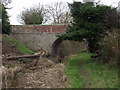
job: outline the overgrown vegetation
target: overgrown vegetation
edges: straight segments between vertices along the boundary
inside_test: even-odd
[[[119,29],[114,29],[113,31],[108,33],[108,35],[106,35],[100,43],[100,44],[102,47],[101,53],[101,57],[97,58],[99,59],[103,62],[104,61],[106,63],[111,62],[111,61],[116,63],[120,60],[118,60],[119,53],[118,49],[119,47],[118,42],[119,44],[120,34],[118,32]]]
[[[87,42],[89,51],[92,54],[82,53],[80,54],[67,59],[67,60],[69,63],[66,68],[65,71],[70,81],[70,83],[71,87],[76,88],[118,88],[118,54],[119,56],[118,47],[118,42],[119,38],[118,27],[117,15],[116,8],[113,8],[108,6],[102,5],[98,5],[94,6],[89,3],[74,2],[73,4],[70,4],[70,8],[72,15],[73,18],[73,22],[71,26],[67,29],[66,33],[61,36],[64,40],[68,39],[69,40],[79,41],[79,42],[83,41]],[[97,54],[97,58],[92,59],[94,58],[90,58],[94,56],[95,57],[96,57]]]
[[[99,43],[102,39],[107,33],[109,31],[111,31],[111,28],[116,27],[117,23],[111,23],[111,20],[112,22],[114,17],[114,22],[115,22],[116,18],[117,18],[116,15],[117,14],[116,9],[109,6],[103,5],[98,5],[94,6],[93,4],[87,3],[75,2],[69,5],[73,19],[73,22],[71,26],[67,29],[66,33],[61,36],[62,38],[66,40],[67,38],[68,40],[81,41],[79,42],[86,40],[87,44],[88,42],[89,50],[90,52],[99,55],[101,50],[101,47]]]
[[[26,54],[31,54],[35,53],[24,45],[19,42],[11,37],[6,35],[3,36],[3,42],[5,40],[9,42],[13,45],[17,47],[21,53]]]
[[[118,74],[117,65],[113,64],[114,63],[109,63],[105,65],[100,65],[95,62],[90,58],[90,54],[86,53],[80,53],[82,54],[75,55],[71,57],[66,59],[68,62],[68,64],[65,70],[66,75],[67,75],[70,82],[70,87],[75,88],[118,88]]]
[[[69,39],[67,40],[81,41],[79,42],[84,41],[88,44],[90,53],[87,52],[89,50],[81,50],[81,52],[86,52],[88,53],[81,53],[77,55],[74,55],[69,58],[65,59],[68,63],[66,67],[65,72],[68,77],[70,83],[70,87],[75,88],[118,88],[118,66],[116,62],[117,62],[118,58],[118,37],[119,39],[118,30],[120,29],[114,29],[117,28],[116,17],[117,13],[116,12],[116,8],[114,8],[107,6],[103,5],[99,5],[93,6],[94,5],[89,3],[73,2],[75,3],[69,5],[70,7],[73,19],[73,23],[72,24],[65,34],[61,36],[64,40]],[[2,39],[8,41],[12,45],[17,47],[21,53],[28,54],[33,54],[34,52],[23,45],[16,40],[7,35]],[[25,59],[22,59],[18,62],[26,65],[30,61]],[[95,53],[95,55],[100,55],[100,57],[96,59],[91,58],[92,54],[91,53]],[[36,24],[42,23],[43,18],[42,15],[40,19]],[[9,33],[9,29],[5,28],[3,29],[8,30],[2,33],[9,34]],[[15,66],[13,65],[9,65],[8,68],[12,68]],[[25,15],[30,18],[29,12],[27,12],[27,8],[26,12],[29,13]],[[95,60],[101,61],[104,62],[104,63],[95,62]],[[9,22],[7,22],[8,24],[4,27],[9,27]],[[6,8],[5,9],[5,15],[7,15]],[[8,21],[8,17],[6,17],[6,21]],[[27,24],[35,24],[31,22]],[[35,22],[37,21],[34,18]],[[33,16],[36,16],[33,14],[32,12]],[[40,11],[39,14],[41,14]],[[110,23],[113,22],[115,23]]]

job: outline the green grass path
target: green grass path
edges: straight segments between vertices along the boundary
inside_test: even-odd
[[[118,70],[116,66],[117,65],[115,65],[111,63],[110,63],[106,65],[100,65],[94,62],[93,64],[92,60],[93,59],[91,59],[89,54],[87,53],[80,53],[82,54],[75,55],[71,57],[66,59],[69,62],[67,66],[66,67],[65,72],[70,82],[70,87],[75,88],[117,88],[118,86]]]

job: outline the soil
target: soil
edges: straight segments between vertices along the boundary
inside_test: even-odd
[[[16,46],[12,45],[11,44],[11,43],[4,40],[2,42],[2,55],[5,56],[9,56],[13,55],[11,56],[19,55],[23,55],[18,49]]]

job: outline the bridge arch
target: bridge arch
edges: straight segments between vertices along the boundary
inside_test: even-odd
[[[59,39],[56,39],[52,45],[51,52],[51,56],[56,57],[58,53],[59,48],[61,44],[63,41],[63,39],[61,38],[57,38]]]

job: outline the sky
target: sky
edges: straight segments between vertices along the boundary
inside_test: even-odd
[[[12,1],[8,6],[8,7],[12,8],[8,10],[8,15],[10,16],[9,20],[10,18],[10,24],[13,25],[20,25],[20,24],[17,18],[20,13],[21,12],[25,9],[23,8],[28,8],[39,4],[40,3],[44,5],[51,4],[49,3],[56,2],[67,2],[72,3],[74,1],[84,1],[82,0],[12,0]],[[120,0],[100,0],[98,1],[102,1],[100,2],[106,5],[111,5],[116,7],[117,5],[118,7],[118,3]]]

